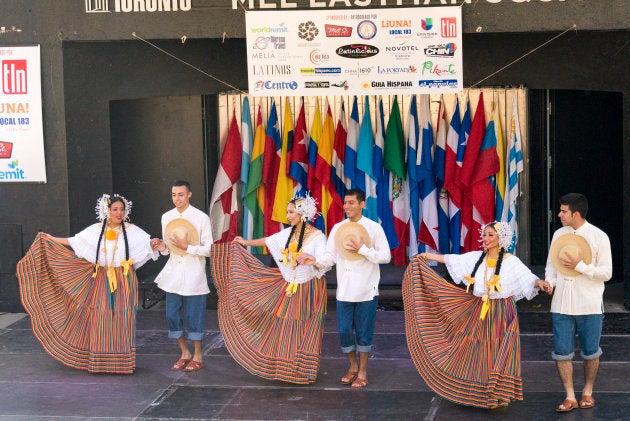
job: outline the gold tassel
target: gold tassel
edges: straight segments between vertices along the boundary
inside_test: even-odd
[[[286,296],[290,297],[296,293],[297,292],[298,284],[299,283],[293,282],[292,282],[288,284],[285,291]]]

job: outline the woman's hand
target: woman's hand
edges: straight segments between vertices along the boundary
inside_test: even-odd
[[[544,292],[548,294],[552,294],[553,290],[553,288],[549,282],[547,281],[539,279],[535,281],[535,287]]]
[[[309,254],[305,253],[301,253],[299,257],[297,258],[297,262],[301,265],[314,265],[316,262],[316,258],[313,256]]]
[[[235,242],[243,246],[246,246],[245,242],[247,241],[242,237],[240,236],[236,236],[233,240],[233,242]]]

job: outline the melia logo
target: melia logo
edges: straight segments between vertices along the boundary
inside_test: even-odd
[[[18,161],[14,160],[8,164],[9,170],[4,171],[0,171],[0,180],[24,180],[25,178],[24,171],[18,167]]]

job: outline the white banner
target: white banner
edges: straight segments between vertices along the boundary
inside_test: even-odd
[[[245,14],[248,63],[249,94],[255,96],[369,95],[390,94],[453,93],[463,90],[463,67],[461,13],[461,7],[432,7],[384,9],[295,11],[250,11]]]
[[[40,52],[40,46],[30,46],[28,47],[0,47],[0,182],[46,182],[46,176],[43,135],[41,87]]]

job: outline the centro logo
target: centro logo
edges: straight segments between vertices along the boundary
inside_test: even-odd
[[[27,60],[2,60],[1,70],[2,74],[2,92],[7,95],[18,94],[28,94],[27,83]]]
[[[255,84],[255,91],[272,90],[295,90],[298,88],[298,84],[296,81],[284,82],[277,82],[266,80],[268,81],[257,81]]]
[[[0,180],[24,180],[25,178],[24,171],[18,167],[18,161],[14,160],[8,164],[9,170],[4,171],[0,171]]]
[[[114,0],[114,12],[154,12],[187,11],[191,10],[191,0]],[[97,13],[110,12],[110,0],[85,0],[85,9],[86,13]]]

